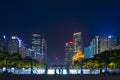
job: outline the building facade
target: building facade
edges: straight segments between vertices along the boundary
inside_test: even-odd
[[[117,38],[114,36],[108,36],[108,49],[111,50],[115,47],[117,46]]]
[[[93,50],[94,56],[96,54],[100,54],[100,53],[105,51],[108,50],[112,50],[112,48],[114,48],[116,46],[117,40],[115,37],[111,36],[94,36],[96,37],[92,40],[93,46]]]
[[[8,38],[7,40],[5,35],[2,36],[4,37],[0,37],[0,51],[3,52],[8,52]]]
[[[41,35],[37,34],[32,34],[32,48],[36,53],[37,54],[41,54],[41,41],[42,43]]]
[[[8,45],[9,53],[12,54],[19,53],[19,44],[18,37],[16,36],[12,36],[8,43]]]
[[[73,44],[74,42],[73,46],[74,50],[75,53],[80,51],[83,52],[83,42],[81,34],[81,32],[76,32],[78,33],[74,33],[73,36]]]
[[[85,56],[85,60],[86,59],[93,57],[94,53],[93,55],[93,50],[94,46],[93,48],[93,43],[92,41],[88,47],[85,47],[84,52]]]
[[[47,60],[47,43],[45,39],[44,35],[34,34],[32,34],[32,49],[35,53],[36,60],[42,63],[46,64]]]
[[[73,42],[71,41],[65,44],[65,65],[67,65],[71,64],[72,60],[72,58],[74,55],[73,46]]]

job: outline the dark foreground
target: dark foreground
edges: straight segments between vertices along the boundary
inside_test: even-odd
[[[13,75],[4,74],[0,74],[0,80],[120,80],[120,75],[19,75],[11,74]]]

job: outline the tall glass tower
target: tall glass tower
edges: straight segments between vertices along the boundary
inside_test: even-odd
[[[41,35],[37,34],[32,34],[32,48],[37,54],[41,54],[41,44],[42,38],[41,40]]]
[[[65,64],[66,66],[70,64],[71,64],[72,60],[73,55],[74,57],[73,46],[73,42],[71,41],[65,44]]]
[[[32,47],[33,51],[37,54],[36,55],[37,60],[43,63],[46,63],[47,59],[47,43],[43,35],[36,34],[32,34]]]
[[[78,33],[74,33],[73,36],[73,41],[74,45],[73,43],[74,52],[79,52],[79,51],[83,52],[83,43],[82,39],[81,32],[76,32]]]

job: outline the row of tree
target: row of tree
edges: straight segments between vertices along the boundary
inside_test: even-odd
[[[41,68],[45,67],[43,64],[38,62],[30,57],[26,57],[23,59],[20,55],[16,53],[17,54],[10,55],[9,53],[5,52],[0,52],[0,66],[1,68],[6,66],[6,60],[6,58],[8,62],[7,63],[8,63],[8,67],[22,68],[30,68],[31,64],[31,60],[32,60],[33,68]]]

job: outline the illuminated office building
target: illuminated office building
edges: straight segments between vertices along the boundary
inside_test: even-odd
[[[8,38],[7,40],[5,35],[2,36],[4,37],[0,37],[0,51],[3,52],[8,52]]]
[[[32,48],[36,53],[37,54],[41,54],[41,43],[42,39],[41,41],[41,35],[37,34],[32,34]]]
[[[9,53],[12,54],[19,53],[19,47],[21,46],[21,42],[19,38],[16,36],[12,36],[8,43],[8,48],[9,46],[8,50],[9,48]]]
[[[77,52],[82,51],[83,53],[83,43],[82,39],[81,32],[76,32],[78,33],[74,33],[73,35],[73,39],[74,45],[73,43],[74,52]]]
[[[32,34],[32,48],[35,53],[37,61],[44,63],[46,63],[47,57],[47,43],[43,35],[36,34]]]
[[[42,62],[45,64],[47,64],[47,43],[43,35],[42,39],[42,43],[41,47],[42,53]]]
[[[112,50],[112,48],[116,46],[117,40],[115,37],[109,36],[94,36],[96,37],[92,40],[93,44],[93,52],[94,54],[98,54],[107,50]]]
[[[65,44],[65,65],[71,64],[73,55],[74,55],[73,48],[73,42],[71,41]]]
[[[85,59],[87,59],[93,57],[94,53],[93,55],[93,42],[91,42],[90,45],[84,48]]]
[[[108,36],[108,49],[111,50],[115,47],[117,46],[117,38],[114,36]]]

